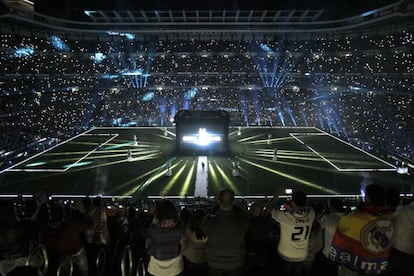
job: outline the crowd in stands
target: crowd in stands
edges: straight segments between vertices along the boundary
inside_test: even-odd
[[[102,41],[91,39],[62,39],[68,48],[58,49],[51,44],[50,34],[33,32],[29,35],[2,33],[0,37],[1,57],[0,94],[0,148],[5,151],[22,148],[29,143],[42,138],[65,138],[82,129],[104,125],[173,126],[172,118],[179,109],[224,109],[230,112],[232,125],[291,126],[316,126],[351,142],[356,140],[412,160],[414,151],[413,138],[413,110],[414,38],[412,30],[401,29],[393,30],[378,32],[357,31],[350,33],[340,33],[336,36],[322,34],[295,40],[285,36],[265,41],[248,40],[244,41],[206,40],[143,41],[124,38]],[[33,53],[16,55],[16,50],[23,47],[33,48]],[[103,54],[104,58],[98,62],[95,53]]]
[[[120,275],[152,275],[156,276],[179,275],[239,276],[256,275],[290,275],[294,276],[331,275],[413,275],[414,247],[414,204],[399,198],[398,191],[391,189],[385,190],[380,186],[371,183],[365,190],[365,199],[352,212],[338,197],[325,201],[309,201],[303,191],[294,191],[287,200],[278,199],[284,192],[282,186],[268,202],[257,202],[236,201],[232,190],[224,189],[217,195],[215,205],[185,205],[180,208],[172,200],[164,199],[139,205],[129,202],[106,202],[99,197],[70,200],[60,200],[48,197],[42,191],[29,199],[0,200],[0,275],[20,275],[23,270],[28,275]]]

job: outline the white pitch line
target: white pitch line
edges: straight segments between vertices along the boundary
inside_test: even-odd
[[[395,169],[396,171],[397,167],[386,161],[364,150],[355,146],[350,143],[336,137],[335,136],[328,133],[322,130],[318,129],[320,131],[337,140],[342,142],[343,143],[348,145],[362,152],[363,152],[369,156]]]
[[[380,171],[395,171],[396,167],[381,159],[375,156],[344,141],[321,130],[319,130],[323,132],[322,135],[327,135],[332,137],[366,154],[369,156],[381,161],[386,164],[389,165],[395,168],[380,168],[376,169],[372,168],[362,168],[346,169],[340,168],[333,163],[311,147],[307,146],[310,150],[316,154],[322,159],[333,167],[338,171],[343,172],[359,172]],[[304,145],[305,143],[297,137],[294,135],[302,135],[302,133],[291,133],[289,134],[299,142]],[[315,135],[321,135],[320,133],[316,133]]]
[[[97,148],[96,148],[78,160],[74,163],[70,164],[65,170],[66,171],[68,170],[86,158],[99,149]],[[118,134],[113,134],[113,136],[109,139],[103,143],[98,146],[99,147],[101,147],[105,145],[120,135]]]
[[[60,143],[55,145],[50,148],[36,154],[16,164],[1,171],[0,172],[1,175],[3,172],[12,171],[12,169],[40,155],[52,150],[53,149],[66,143],[72,140],[89,132],[93,130],[94,129],[90,129],[83,133],[81,133]],[[13,171],[15,171],[14,169]]]
[[[63,169],[10,169],[7,171],[18,172],[22,172],[20,171],[29,172],[65,172],[67,171],[75,165],[83,160],[89,156],[97,150],[97,148],[95,148],[95,149],[88,153],[84,156],[78,160],[74,163],[70,164],[67,168]],[[120,135],[118,134],[109,134],[113,136],[99,146],[102,146],[108,143]],[[29,159],[25,160],[27,161],[31,160]],[[91,134],[86,134],[89,135]]]
[[[325,161],[337,170],[340,171],[342,170],[326,158],[324,157],[311,147],[309,146],[307,146],[310,150],[316,154]]]

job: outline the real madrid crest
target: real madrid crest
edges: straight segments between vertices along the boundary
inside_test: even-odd
[[[365,250],[372,254],[378,254],[383,252],[387,250],[391,247],[391,241],[394,229],[393,230],[392,220],[389,218],[380,217],[370,222],[362,228],[360,239],[363,246]]]

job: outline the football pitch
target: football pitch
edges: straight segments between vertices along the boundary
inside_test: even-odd
[[[396,188],[403,193],[410,193],[410,180],[407,176],[397,174],[395,166],[338,138],[316,128],[250,127],[229,128],[230,155],[226,156],[207,155],[203,156],[194,155],[186,156],[176,155],[175,128],[154,127],[116,128],[104,127],[91,129],[16,164],[0,173],[0,195],[31,194],[42,190],[52,195],[65,196],[101,195],[113,197],[123,196],[137,198],[164,196],[169,197],[208,197],[216,195],[222,188],[231,188],[236,194],[248,198],[272,196],[279,186],[295,189],[300,189],[312,195],[359,195],[361,188],[370,183],[376,183],[383,186]]]

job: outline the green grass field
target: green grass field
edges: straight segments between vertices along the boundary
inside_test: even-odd
[[[29,194],[42,190],[54,195],[75,195],[100,194],[110,196],[130,196],[137,198],[148,196],[194,196],[197,186],[207,181],[204,188],[207,195],[215,195],[221,188],[231,188],[240,196],[271,196],[281,184],[285,188],[301,189],[310,194],[359,194],[362,184],[377,183],[386,187],[394,187],[403,192],[410,192],[410,179],[406,176],[398,175],[394,166],[315,128],[288,128],[242,127],[240,136],[237,128],[229,128],[229,136],[231,156],[175,156],[175,132],[173,128],[150,127],[152,128],[96,128],[79,135],[35,156],[29,158],[2,172],[0,176],[0,193],[4,195],[21,193]],[[204,170],[200,165],[200,158],[207,161]],[[277,160],[273,160],[275,147],[277,150]],[[166,175],[169,166],[172,173],[170,177]],[[128,160],[128,150],[132,152],[132,158]],[[238,176],[233,175],[233,169],[237,169]],[[138,145],[134,141],[134,134],[138,139]]]

